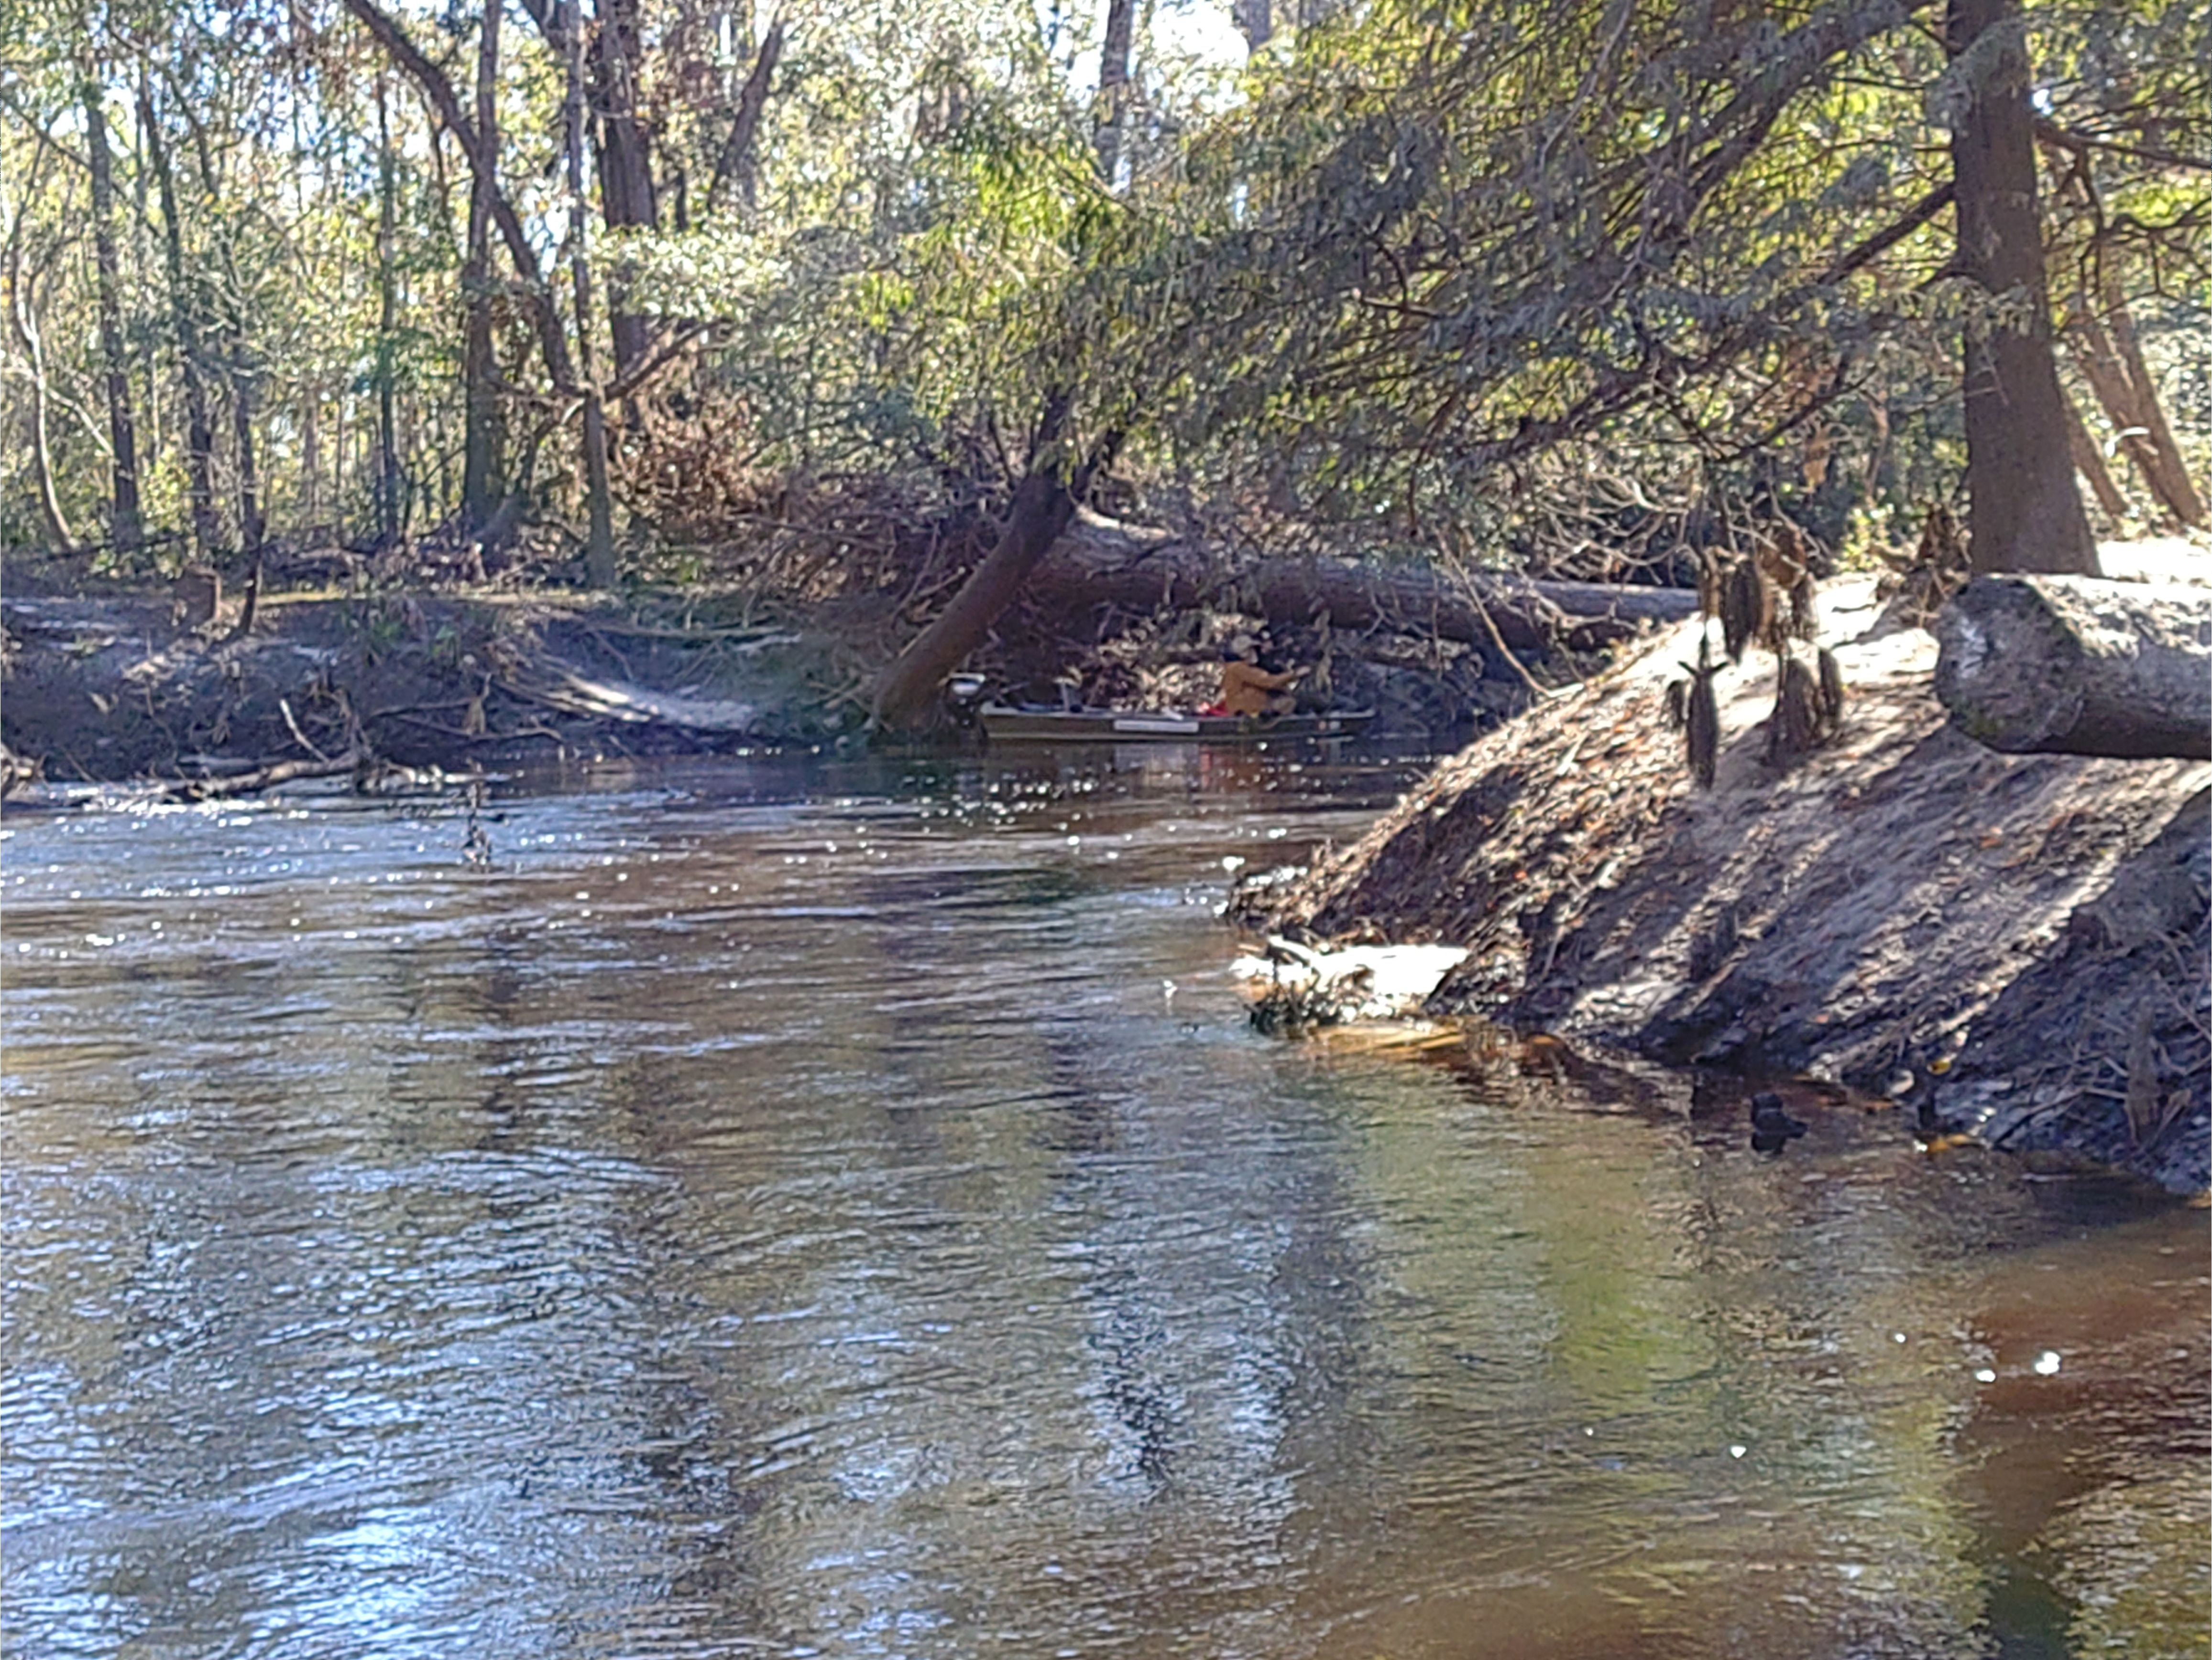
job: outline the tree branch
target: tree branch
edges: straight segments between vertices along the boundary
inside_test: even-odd
[[[2154,148],[2127,143],[2070,130],[2047,118],[2038,117],[2033,125],[2036,137],[2046,144],[2079,155],[2096,149],[2162,166],[2212,173],[2212,161]]]

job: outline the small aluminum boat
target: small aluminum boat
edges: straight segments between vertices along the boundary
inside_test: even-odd
[[[990,741],[1029,743],[1134,742],[1246,744],[1278,740],[1338,739],[1357,735],[1376,718],[1374,710],[1291,714],[1242,717],[1165,711],[1033,708],[985,703],[976,710],[976,718]]]

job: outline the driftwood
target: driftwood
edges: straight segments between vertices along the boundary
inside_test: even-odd
[[[1255,612],[1279,624],[1299,626],[1325,612],[1337,629],[1395,629],[1480,645],[1497,642],[1516,653],[1541,653],[1562,644],[1581,651],[1633,635],[1642,625],[1674,623],[1696,613],[1698,599],[1692,590],[1550,581],[1489,572],[1473,573],[1464,581],[1426,567],[1376,568],[1335,558],[1276,559],[1237,572],[1215,552],[1161,532],[1127,526],[1085,512],[1061,535],[1030,578],[1030,593],[1061,611],[1109,604],[1133,610],[1213,605]]]
[[[754,734],[763,729],[763,711],[756,704],[655,690],[609,677],[591,674],[558,658],[542,654],[533,661],[518,665],[498,678],[501,687],[516,696],[544,704],[569,714],[632,724],[656,723],[687,730]]]
[[[1940,647],[1935,690],[1956,725],[1989,747],[2005,752],[2059,752],[2126,757],[2212,758],[2212,590],[2185,586],[2138,584],[2079,577],[1988,576],[1971,581],[1939,614],[1935,627]]]
[[[255,793],[292,781],[356,775],[366,760],[360,751],[349,751],[342,757],[280,760],[265,763],[244,772],[224,776],[183,780],[163,783],[160,793],[169,798],[187,800],[222,799]]]

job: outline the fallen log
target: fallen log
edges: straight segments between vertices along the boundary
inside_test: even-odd
[[[519,663],[497,678],[502,689],[519,697],[546,705],[568,714],[634,724],[657,723],[690,731],[753,734],[763,730],[763,714],[757,704],[655,690],[606,676],[595,676],[550,654],[541,654],[533,661]]]
[[[293,781],[343,776],[357,773],[367,757],[356,750],[339,757],[272,761],[231,775],[164,781],[159,792],[167,798],[193,801],[222,799],[255,793]]]
[[[1326,556],[1273,559],[1239,569],[1220,555],[1167,532],[1126,526],[1083,512],[1057,540],[1029,580],[1030,593],[1060,611],[1109,604],[1131,610],[1187,609],[1209,604],[1256,612],[1278,625],[1303,626],[1326,611],[1333,629],[1390,629],[1482,645],[1496,639],[1512,652],[1538,654],[1565,646],[1585,651],[1633,635],[1644,624],[1671,624],[1695,614],[1698,599],[1692,590],[1541,581],[1495,572],[1470,573],[1464,581],[1427,567],[1382,568]]]
[[[2212,589],[2065,576],[1996,575],[1976,578],[1950,600],[1934,623],[1940,648],[1935,689],[1955,726],[1992,749],[2008,753],[2057,752],[2122,757],[2212,758]]]

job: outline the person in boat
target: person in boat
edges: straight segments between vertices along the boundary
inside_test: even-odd
[[[1216,703],[1206,707],[1200,713],[1250,717],[1288,714],[1295,708],[1295,700],[1289,690],[1302,675],[1303,670],[1270,672],[1260,666],[1255,644],[1248,639],[1240,638],[1223,653],[1221,692]]]

